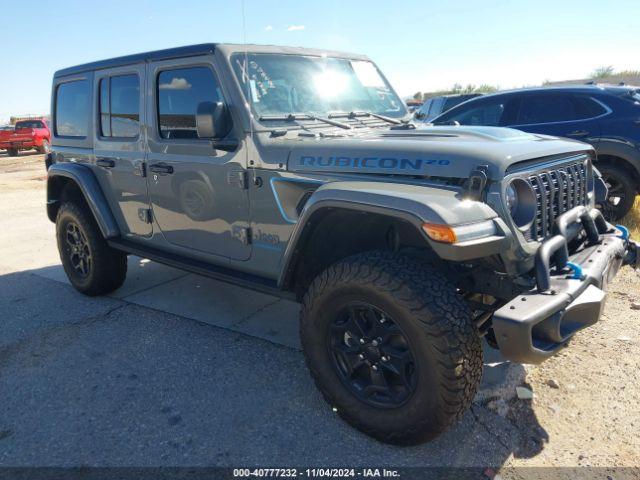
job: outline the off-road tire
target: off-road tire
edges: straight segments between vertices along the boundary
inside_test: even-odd
[[[306,362],[314,381],[326,400],[343,419],[366,434],[388,443],[401,444],[416,444],[433,439],[458,420],[471,404],[481,379],[483,363],[481,342],[476,327],[472,324],[470,309],[449,281],[437,268],[408,257],[388,252],[376,251],[360,254],[347,258],[329,267],[314,280],[304,296],[301,311],[300,334]],[[406,335],[417,366],[417,381],[414,393],[405,403],[396,408],[376,408],[358,399],[341,381],[331,360],[325,339],[331,321],[331,315],[340,303],[356,298],[361,299],[387,312]]]
[[[110,247],[104,238],[92,214],[87,207],[72,201],[61,204],[56,219],[56,236],[61,260],[65,271],[70,282],[77,290],[86,295],[93,296],[107,294],[121,287],[126,277],[127,267],[127,254]],[[86,276],[82,276],[73,266],[70,253],[71,249],[65,237],[70,223],[75,224],[84,236],[91,258],[91,263]]]
[[[636,182],[630,172],[622,166],[611,163],[598,163],[597,167],[603,178],[610,186],[609,198],[601,207],[603,214],[608,221],[617,221],[623,218],[633,207],[638,190]],[[616,205],[608,200],[617,193],[620,195],[620,202]]]
[[[7,152],[8,156],[13,157],[15,157],[19,155],[19,150],[17,149],[9,148],[11,149],[7,149]]]

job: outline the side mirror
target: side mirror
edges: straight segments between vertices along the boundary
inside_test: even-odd
[[[197,108],[196,123],[197,133],[199,138],[221,139],[227,135],[231,129],[231,119],[227,107],[221,102],[214,103],[212,102],[200,102]]]
[[[233,140],[223,139],[230,133],[232,126],[232,122],[230,114],[225,104],[221,102],[202,102],[198,104],[196,118],[196,126],[198,138],[202,138],[211,139],[214,148],[227,151],[234,151],[238,146],[238,140]]]

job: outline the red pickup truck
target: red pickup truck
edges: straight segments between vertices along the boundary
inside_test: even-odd
[[[0,149],[5,149],[10,156],[16,156],[20,150],[32,149],[34,148],[41,153],[49,153],[50,149],[51,133],[47,121],[42,119],[30,119],[16,122],[14,130],[0,130]]]

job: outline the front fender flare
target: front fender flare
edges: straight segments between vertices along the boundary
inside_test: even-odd
[[[107,239],[118,237],[120,233],[117,223],[109,207],[105,196],[95,176],[88,166],[75,163],[54,163],[48,168],[47,189],[47,216],[54,223],[63,188],[67,181],[72,181],[78,186],[92,213],[97,222],[103,236]]]
[[[428,245],[442,258],[448,260],[466,260],[497,253],[505,246],[506,236],[492,237],[480,240],[472,244],[452,245],[435,242],[428,238],[422,228],[424,223],[433,223],[451,225],[458,225],[494,219],[503,226],[494,210],[484,203],[471,200],[463,199],[459,189],[380,182],[332,182],[323,185],[317,189],[307,202],[294,228],[284,254],[283,265],[277,284],[282,288],[289,288],[300,253],[313,226],[316,216],[327,209],[345,209],[386,215],[408,222],[414,226]],[[506,233],[506,226],[499,229]]]

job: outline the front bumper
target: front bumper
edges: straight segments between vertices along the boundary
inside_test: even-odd
[[[622,265],[629,264],[636,266],[640,260],[638,256],[639,244],[625,237],[624,233],[608,224],[597,210],[588,211],[585,207],[577,207],[558,218],[558,234],[544,241],[541,245],[536,256],[536,273],[537,287],[518,296],[496,311],[493,316],[493,327],[497,343],[503,355],[508,359],[516,362],[537,364],[548,358],[565,346],[574,333],[597,322],[604,308],[606,287]],[[586,235],[586,246],[580,248],[572,255],[568,254],[567,242],[579,235]]]

